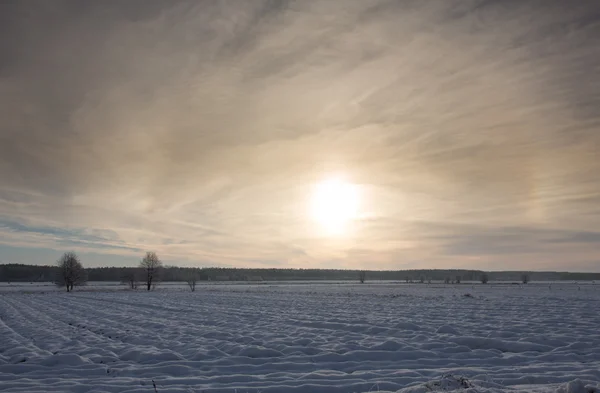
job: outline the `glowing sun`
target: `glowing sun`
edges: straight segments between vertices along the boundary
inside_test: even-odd
[[[357,218],[359,206],[359,191],[357,185],[349,183],[337,178],[326,180],[315,185],[312,194],[310,209],[312,218],[329,234],[340,234],[346,232],[351,221]]]

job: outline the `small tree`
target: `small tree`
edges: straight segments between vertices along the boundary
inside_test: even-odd
[[[489,277],[487,273],[483,273],[480,278],[481,283],[483,284],[487,284],[489,280]]]
[[[199,275],[195,268],[186,275],[186,281],[192,292],[196,291],[195,290],[196,284],[199,278]]]
[[[359,280],[361,284],[365,282],[366,276],[366,272],[364,271],[359,271]]]
[[[147,252],[145,256],[140,263],[140,268],[143,272],[146,284],[148,292],[155,286],[158,280],[162,263],[155,252]]]
[[[75,286],[86,284],[87,277],[86,273],[76,254],[72,252],[67,252],[58,260],[57,265],[58,268],[56,280],[57,285],[66,287],[67,292],[71,292]]]
[[[529,276],[527,274],[523,274],[521,277],[522,283],[527,285],[530,280]]]
[[[136,268],[128,268],[125,272],[122,277],[122,283],[123,283],[128,285],[130,289],[137,289],[138,285],[138,277],[139,275]]]
[[[462,276],[458,275],[455,277],[455,280],[456,284],[460,284],[461,282],[461,277]]]

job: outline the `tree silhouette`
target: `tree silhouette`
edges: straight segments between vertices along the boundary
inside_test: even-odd
[[[130,289],[137,289],[138,283],[138,278],[139,274],[136,268],[127,268],[124,272],[121,278],[122,283],[124,283],[128,285]]]
[[[366,272],[364,271],[359,271],[359,279],[360,283],[364,283],[366,278]]]
[[[65,286],[68,293],[71,292],[75,285],[83,285],[86,281],[86,272],[79,260],[78,256],[73,252],[67,252],[58,260],[57,265],[58,269],[56,279],[56,284],[59,286]]]
[[[196,287],[196,284],[199,278],[199,274],[198,271],[194,269],[187,273],[186,277],[186,281],[192,292],[194,292]]]
[[[147,287],[147,290],[150,291],[154,282],[154,285],[158,280],[162,263],[155,252],[147,252],[145,256],[140,263],[140,267],[143,272]]]
[[[481,283],[483,284],[487,284],[489,280],[489,277],[487,273],[483,273],[480,278]]]

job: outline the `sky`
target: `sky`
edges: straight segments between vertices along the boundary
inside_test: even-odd
[[[494,270],[600,271],[600,2],[483,0],[381,1],[370,0],[234,1],[15,1],[0,2],[0,263],[52,264],[65,251],[77,251],[85,266],[133,266],[151,249],[168,265],[195,266],[394,269],[455,268]],[[335,234],[311,214],[316,188],[339,180],[358,202]],[[322,214],[347,205],[344,192],[321,202]]]

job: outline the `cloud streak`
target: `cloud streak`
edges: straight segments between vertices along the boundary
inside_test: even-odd
[[[25,247],[66,248],[127,256],[151,248],[173,263],[309,267],[483,267],[501,269],[516,266],[534,269],[599,270],[600,264],[595,256],[600,220],[600,159],[600,117],[595,109],[600,103],[600,7],[588,2],[570,6],[563,2],[445,1],[354,1],[340,3],[328,1],[259,1],[242,3],[201,1],[55,2],[51,6],[34,2],[3,2],[1,11],[0,72],[0,222],[0,243]],[[332,173],[342,173],[359,185],[364,195],[364,216],[345,239],[322,238],[306,215],[309,185]]]

